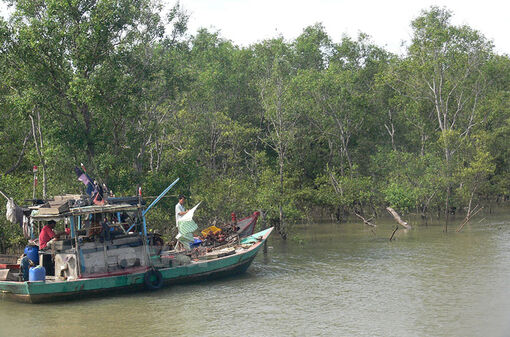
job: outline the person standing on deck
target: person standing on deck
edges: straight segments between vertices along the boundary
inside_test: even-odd
[[[178,222],[187,212],[184,207],[185,197],[185,196],[181,194],[178,198],[179,198],[179,200],[175,207],[176,227],[178,224]]]
[[[47,245],[49,241],[55,237],[58,237],[53,230],[56,224],[56,222],[52,220],[51,220],[47,222],[47,223],[42,229],[39,236],[39,248],[42,249],[46,248]]]
[[[44,251],[47,247],[48,242],[54,238],[58,238],[61,233],[55,233],[54,230],[56,223],[54,220],[50,220],[42,229],[39,236],[39,247],[40,251]],[[53,261],[52,254],[46,251],[42,256],[42,264],[46,269],[46,275],[53,276],[55,275],[55,265]]]

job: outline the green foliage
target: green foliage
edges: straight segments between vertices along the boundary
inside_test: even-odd
[[[26,242],[26,241],[23,237],[21,229],[17,224],[13,224],[7,221],[5,214],[6,214],[6,200],[1,196],[0,207],[0,252],[5,252],[13,248],[17,247]],[[17,177],[10,175],[2,176],[0,180],[0,189],[11,198],[13,198],[16,204],[23,205],[23,200],[32,196],[32,186],[31,175],[26,175],[23,177]]]
[[[153,227],[169,238],[174,235],[174,208],[177,193],[187,194],[189,205],[202,201],[196,217],[205,225],[215,219],[227,221],[232,211],[243,217],[259,209],[285,238],[295,222],[309,219],[318,208],[342,218],[344,214],[390,205],[402,212],[426,212],[447,207],[465,208],[472,204],[502,200],[510,194],[510,61],[507,55],[497,55],[485,37],[470,27],[451,24],[452,12],[432,6],[412,22],[413,34],[406,55],[393,55],[372,43],[367,35],[333,41],[320,23],[305,28],[293,42],[278,36],[247,47],[238,47],[218,33],[203,29],[190,36],[187,30],[189,16],[179,2],[165,14],[158,2],[121,0],[23,1],[11,1],[16,9],[8,21],[0,20],[0,188],[20,203],[32,193],[32,165],[45,169],[47,196],[83,190],[72,169],[83,161],[90,175],[107,184],[117,196],[133,195],[140,184],[145,196],[156,196],[178,176],[181,180],[169,196],[148,214]],[[21,241],[20,230],[0,219],[0,250],[6,250]],[[43,196],[42,171],[35,195]]]
[[[380,148],[378,152],[372,156],[371,160],[373,169],[372,173],[377,183],[377,189],[381,191],[384,202],[395,208],[407,212],[417,209],[424,213],[428,209],[441,203],[444,199],[444,191],[446,182],[442,173],[444,162],[443,158],[434,154],[429,154],[421,156],[411,153],[392,151],[387,152]]]
[[[357,206],[364,206],[371,205],[374,197],[374,192],[371,187],[373,183],[371,177],[351,175],[342,175],[338,172],[328,169],[328,172],[316,178],[315,183],[317,187],[317,199],[314,201],[321,206],[326,206],[332,209],[338,208],[342,208],[346,210],[353,211],[357,209]]]
[[[213,218],[222,221],[219,223],[227,222],[230,218],[230,214],[233,212],[242,217],[249,215],[258,208],[254,201],[253,190],[254,192],[254,182],[247,177],[222,176],[217,178],[204,179],[202,183],[199,183],[194,186],[190,196],[194,203],[203,202],[196,213],[199,218],[203,219],[207,222],[213,220]]]
[[[268,167],[261,171],[257,184],[256,203],[264,213],[269,222],[275,223],[280,221],[279,208],[281,205],[284,216],[284,223],[280,224],[282,232],[287,233],[291,230],[292,224],[304,217],[299,207],[299,196],[302,196],[302,191],[299,190],[298,184],[298,180],[296,176],[285,173],[283,178],[284,182],[282,194],[280,190],[280,175],[272,169]]]
[[[414,196],[412,187],[410,185],[404,184],[391,183],[383,192],[386,201],[391,207],[404,212],[408,212],[415,207],[416,201]]]
[[[474,198],[477,202],[479,201],[477,197],[481,195],[484,196],[489,194],[491,188],[489,178],[494,175],[496,166],[491,155],[487,150],[482,139],[474,139],[474,141],[469,148],[470,152],[470,160],[465,162],[465,164],[459,169],[456,181],[460,181],[457,193],[462,200],[464,204],[470,204]]]

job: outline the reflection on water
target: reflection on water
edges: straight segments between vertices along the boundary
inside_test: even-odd
[[[0,302],[0,336],[238,336],[242,335],[265,336],[510,336],[510,218],[507,214],[487,216],[482,222],[474,221],[460,233],[445,233],[440,225],[416,226],[410,231],[398,230],[395,242],[388,242],[394,224],[379,220],[376,233],[359,223],[310,225],[297,228],[293,239],[283,243],[276,235],[269,240],[268,256],[260,254],[246,274],[213,282],[176,286],[158,291],[55,304],[31,305]]]

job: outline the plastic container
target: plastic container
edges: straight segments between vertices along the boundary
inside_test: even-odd
[[[39,264],[39,257],[38,253],[39,251],[39,247],[35,245],[27,245],[24,250],[24,252],[31,261],[35,264]]]
[[[201,231],[202,236],[206,237],[211,231],[214,234],[221,231],[221,229],[213,225]]]
[[[31,267],[29,270],[29,281],[32,282],[40,281],[44,282],[45,281],[46,271],[44,267],[42,266],[37,266],[35,267]]]
[[[195,237],[194,240],[194,242],[190,243],[190,248],[198,247],[202,242],[202,240],[199,240],[201,239]]]

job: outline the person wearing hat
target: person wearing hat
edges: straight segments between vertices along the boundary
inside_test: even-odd
[[[175,207],[176,227],[178,223],[178,222],[187,212],[184,207],[185,197],[185,196],[181,194],[178,198],[179,200]]]

